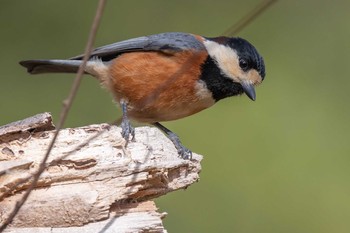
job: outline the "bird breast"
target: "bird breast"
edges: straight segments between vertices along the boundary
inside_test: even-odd
[[[104,82],[107,88],[111,91],[118,102],[125,101],[128,103],[128,116],[138,121],[150,123],[154,122],[175,120],[181,118],[191,115],[211,106],[215,103],[211,93],[206,87],[205,83],[199,79],[201,72],[201,66],[207,57],[207,53],[203,51],[187,51],[170,53],[156,52],[138,52],[124,53],[113,60],[109,66],[110,72],[110,78]]]

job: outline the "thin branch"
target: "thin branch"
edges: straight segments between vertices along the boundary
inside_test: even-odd
[[[276,0],[265,0],[250,12],[248,13],[236,23],[227,30],[225,31],[224,35],[232,36],[237,34],[243,29],[250,23],[253,21],[262,13],[275,3],[278,1]]]
[[[83,61],[78,71],[70,92],[67,99],[63,103],[63,109],[62,109],[59,122],[57,126],[57,130],[53,137],[53,138],[41,163],[38,170],[34,175],[33,180],[31,184],[24,194],[21,200],[16,203],[14,210],[13,210],[0,228],[0,232],[6,229],[7,226],[11,223],[18,212],[28,198],[31,192],[36,185],[38,181],[40,176],[46,167],[46,163],[54,145],[57,138],[60,130],[63,126],[79,87],[81,82],[82,76],[84,72],[85,67],[91,53],[97,32],[98,27],[102,16],[106,0],[100,0],[98,5],[93,23],[90,32],[86,46]]]

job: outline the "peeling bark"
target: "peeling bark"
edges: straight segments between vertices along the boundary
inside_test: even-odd
[[[41,176],[37,185],[7,231],[12,232],[29,232],[33,231],[48,232],[98,232],[104,229],[108,232],[165,232],[161,220],[165,215],[158,212],[152,199],[178,189],[184,189],[199,179],[201,155],[194,154],[191,161],[180,159],[173,145],[157,128],[143,127],[136,128],[136,140],[125,146],[125,142],[120,133],[121,129],[115,126],[101,124],[61,130],[56,143],[49,158],[46,169]],[[0,224],[6,218],[30,183],[30,178],[36,171],[54,134],[51,116],[46,115],[33,125],[33,121],[21,121],[19,128],[5,126],[0,128]],[[24,122],[31,122],[28,128]]]

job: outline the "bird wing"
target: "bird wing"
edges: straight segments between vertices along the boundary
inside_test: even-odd
[[[171,52],[175,52],[183,50],[205,50],[204,45],[192,34],[187,33],[171,32],[167,32],[169,33],[164,33],[130,39],[124,41],[118,42],[97,48],[92,51],[90,57],[97,57],[105,61],[111,60],[117,56],[122,53],[128,52],[139,51],[156,51]],[[72,60],[81,60],[84,56],[83,54],[70,58]]]

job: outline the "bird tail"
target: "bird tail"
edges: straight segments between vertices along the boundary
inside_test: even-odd
[[[26,68],[27,68],[28,73],[32,74],[51,73],[77,73],[79,67],[82,63],[82,61],[80,60],[23,60],[25,61],[21,61],[18,63]]]

